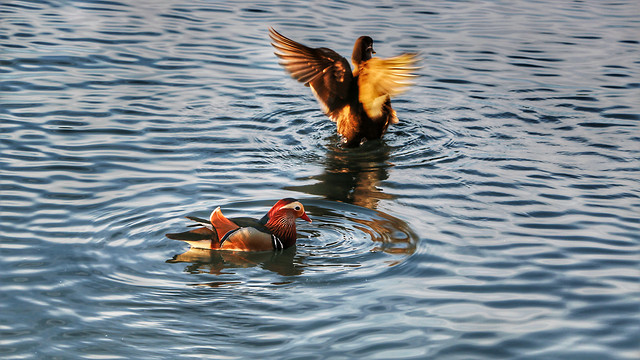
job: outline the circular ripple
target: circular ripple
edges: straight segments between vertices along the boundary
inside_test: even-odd
[[[418,237],[404,221],[383,212],[344,203],[319,200],[313,200],[307,207],[309,213],[313,215],[314,225],[312,229],[301,229],[301,234],[308,234],[308,238],[299,240],[298,245],[300,252],[306,253],[321,268],[323,259],[335,266],[336,263],[342,266],[359,267],[370,265],[367,260],[370,253],[382,253],[386,254],[378,260],[385,264],[395,264],[407,256],[415,252]]]
[[[324,274],[340,275],[346,277],[363,279],[372,273],[379,273],[401,262],[416,251],[418,237],[404,221],[383,212],[344,203],[318,199],[302,199],[307,212],[314,222],[310,224],[298,222],[298,241],[296,246],[279,252],[248,253],[191,249],[174,255],[167,263],[185,263],[184,271],[191,274],[233,275],[218,279],[198,279],[197,285],[216,285],[256,280],[256,276],[263,276],[264,280],[273,282],[272,273],[260,275],[252,270],[250,278],[244,269],[250,268],[268,270],[279,275],[290,276],[297,275],[318,276]],[[225,213],[231,217],[249,212],[251,216],[257,217],[275,201],[259,201],[224,205]],[[176,243],[163,238],[158,245],[174,248]],[[132,279],[128,276],[115,276],[114,280],[127,282]]]

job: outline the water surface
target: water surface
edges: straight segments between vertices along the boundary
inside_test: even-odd
[[[633,359],[639,357],[640,203],[640,8],[636,1],[388,2],[351,1],[316,4],[295,0],[286,2],[130,1],[3,1],[0,6],[0,357],[8,359],[43,358],[171,358],[590,359]],[[289,78],[278,64],[266,32],[269,26],[308,45],[329,47],[348,57],[358,35],[373,36],[378,57],[419,50],[423,59],[414,88],[393,101],[400,120],[383,139],[356,149],[340,149],[334,125],[322,114],[309,89]],[[185,229],[187,215],[204,216],[219,205],[228,216],[262,216],[276,200],[294,196],[302,201],[314,223],[300,223],[298,246],[278,253],[246,254],[195,252],[163,235]]]

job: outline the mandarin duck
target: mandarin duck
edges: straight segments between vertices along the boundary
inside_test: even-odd
[[[218,206],[211,214],[209,220],[188,216],[187,218],[205,226],[188,232],[165,234],[168,238],[187,242],[194,248],[213,250],[260,251],[281,250],[295,245],[297,237],[295,220],[299,218],[311,222],[300,202],[291,198],[280,199],[260,220],[245,217],[233,218],[226,218]]]
[[[354,67],[353,72],[348,61],[333,50],[326,48],[310,48],[284,36],[269,27],[269,35],[276,50],[275,55],[281,59],[280,63],[292,77],[310,88],[327,116],[337,124],[337,131],[342,137],[343,146],[355,147],[367,140],[379,139],[386,131],[390,123],[397,123],[398,119],[391,105],[390,98],[401,93],[411,84],[409,80],[414,76],[411,71],[416,70],[417,54],[407,53],[387,59],[373,58],[373,39],[368,36],[362,36],[357,39],[354,46],[351,59]]]

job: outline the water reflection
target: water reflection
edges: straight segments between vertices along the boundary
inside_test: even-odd
[[[226,269],[247,268],[257,266],[284,276],[301,275],[303,268],[296,259],[296,246],[277,252],[239,252],[211,250],[192,248],[185,252],[174,256],[173,258],[166,261],[168,263],[189,263],[183,271],[194,274],[208,273],[217,275],[224,274]]]
[[[308,185],[285,187],[288,189],[321,196],[327,199],[339,201],[375,210],[380,199],[392,199],[393,196],[382,192],[378,187],[379,183],[388,178],[388,170],[394,165],[388,161],[390,149],[383,140],[367,141],[360,148],[344,148],[334,145],[330,145],[323,165],[324,173],[311,177],[318,182]]]
[[[386,258],[381,261],[387,265],[394,265],[402,261],[409,255],[413,254],[416,250],[419,237],[405,221],[384,212],[340,202],[323,200],[317,200],[306,207],[314,217],[314,228],[308,232],[310,250],[314,256],[329,257],[339,256],[345,258],[352,256],[358,256],[365,253],[375,253],[382,252],[395,256],[391,258]]]
[[[306,185],[285,187],[288,189],[313,195],[317,195],[329,200],[338,201],[344,204],[335,205],[345,212],[338,218],[344,223],[348,223],[347,227],[351,227],[365,234],[375,244],[369,251],[383,251],[389,253],[409,255],[415,251],[418,237],[404,221],[381,211],[377,209],[379,201],[383,199],[387,200],[394,199],[393,195],[384,193],[379,187],[380,183],[388,178],[390,169],[394,166],[389,160],[390,147],[382,140],[367,141],[360,148],[345,148],[335,145],[329,146],[323,165],[323,173],[310,177],[317,182]],[[314,213],[315,217],[319,215],[324,218],[337,215],[329,209],[315,208]],[[357,206],[357,208],[347,207],[345,203]],[[365,209],[374,210],[370,215]],[[331,141],[333,145],[339,141]]]

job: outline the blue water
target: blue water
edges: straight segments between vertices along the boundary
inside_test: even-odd
[[[306,2],[114,1],[8,1],[0,5],[0,359],[62,358],[140,359],[144,358],[435,359],[638,359],[640,355],[640,10],[638,1],[503,1]],[[266,32],[269,26],[310,46],[327,46],[348,57],[356,37],[370,34],[379,57],[419,50],[422,60],[415,86],[392,102],[400,119],[380,141],[369,142],[359,149],[340,149],[334,125],[324,116],[309,90],[289,77],[278,64]],[[190,252],[185,244],[165,238],[164,233],[185,230],[187,215],[204,216],[219,205],[227,216],[262,216],[277,199],[290,196],[301,199],[314,223],[299,222],[299,245],[280,253],[249,254]]]

